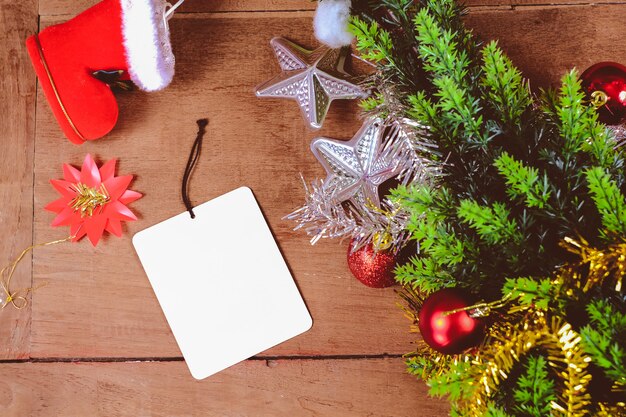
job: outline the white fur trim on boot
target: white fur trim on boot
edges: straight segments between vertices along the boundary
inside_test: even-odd
[[[353,36],[348,29],[348,20],[350,16],[351,0],[319,0],[314,20],[315,35],[319,41],[332,48],[337,48],[348,45],[352,42]]]
[[[125,51],[131,79],[140,89],[147,91],[154,91],[162,89],[169,85],[174,75],[175,60],[171,47],[167,22],[164,18],[166,2],[162,0],[120,0],[122,11],[122,29]]]

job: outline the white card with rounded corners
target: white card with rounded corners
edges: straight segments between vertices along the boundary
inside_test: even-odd
[[[185,212],[137,233],[133,238],[133,244],[192,375],[195,379],[203,379],[307,331],[313,325],[311,317],[251,190],[243,186],[194,208],[195,219]]]

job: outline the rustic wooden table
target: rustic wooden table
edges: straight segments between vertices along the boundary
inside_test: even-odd
[[[24,46],[25,38],[45,26],[69,19],[96,0],[0,0],[0,252],[3,264],[33,243],[65,237],[65,232],[48,226],[54,216],[42,207],[56,197],[48,179],[60,177],[62,162],[80,163],[87,152],[102,160],[120,157],[119,172],[137,174],[132,187],[146,196],[133,205],[141,220],[128,225],[124,239],[108,238],[96,248],[85,242],[38,249],[18,267],[15,286],[49,285],[35,292],[30,305],[21,312],[8,307],[0,312],[0,413],[4,416],[414,416],[436,417],[447,415],[446,401],[427,398],[427,387],[406,374],[401,354],[411,350],[412,339],[393,290],[369,290],[351,277],[345,262],[345,246],[329,241],[310,247],[306,236],[291,231],[292,224],[280,219],[303,201],[299,172],[309,179],[324,175],[308,148],[315,134],[305,128],[294,102],[255,99],[252,88],[278,71],[268,41],[279,34],[307,46],[315,46],[310,24],[315,4],[307,0],[188,0],[171,22],[172,40],[177,60],[177,75],[171,87],[157,94],[129,93],[119,95],[121,117],[115,130],[104,139],[78,147],[64,139],[38,86]],[[192,200],[205,201],[246,183],[253,189],[315,321],[311,331],[199,383],[190,376],[129,239],[136,232],[183,210],[178,190],[189,147],[196,131],[195,119],[209,117],[209,137],[193,179]],[[497,38],[536,87],[554,84],[569,67],[582,68],[606,59],[626,63],[623,40],[626,5],[622,0],[597,1],[594,6],[577,0],[560,0],[568,5],[544,5],[542,0],[471,0],[468,22],[484,39]],[[359,126],[355,103],[338,102],[332,107],[322,135],[349,139]]]

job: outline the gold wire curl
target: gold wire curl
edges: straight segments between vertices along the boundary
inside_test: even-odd
[[[24,288],[13,291],[10,291],[11,281],[17,266],[26,255],[35,248],[53,245],[70,241],[75,237],[71,236],[64,239],[38,244],[32,245],[22,251],[18,257],[0,271],[0,285],[6,298],[1,304],[2,309],[10,304],[17,309],[22,309],[26,307],[28,303],[26,296],[37,289],[47,284],[45,282],[35,287]]]

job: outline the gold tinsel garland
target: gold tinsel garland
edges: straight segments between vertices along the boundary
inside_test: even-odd
[[[577,289],[586,292],[595,287],[604,283],[607,279],[613,281],[614,290],[621,293],[624,274],[626,273],[626,243],[622,242],[611,245],[604,250],[600,250],[592,247],[583,239],[579,237],[579,241],[566,237],[561,244],[561,246],[580,257],[580,262],[564,266],[557,272],[557,278],[568,287]]]
[[[462,407],[466,416],[479,417],[484,415],[491,395],[508,376],[516,363],[533,348],[543,348],[548,354],[548,363],[561,378],[564,386],[558,401],[553,401],[551,405],[555,416],[581,417],[587,415],[586,407],[591,401],[586,389],[592,377],[585,371],[591,359],[583,350],[579,343],[581,339],[568,323],[557,317],[547,318],[543,312],[533,311],[521,323],[504,326],[509,328],[493,336],[491,343],[482,347],[479,355],[475,356],[473,362],[473,377],[477,384],[472,401]]]
[[[426,356],[434,365],[423,373],[422,378],[427,381],[435,376],[446,373],[449,365],[456,361],[472,361],[472,388],[471,399],[461,401],[457,406],[462,416],[483,417],[487,411],[492,395],[524,355],[536,348],[546,351],[549,365],[560,378],[562,389],[558,396],[558,400],[551,403],[553,416],[582,417],[590,415],[588,408],[592,399],[587,391],[592,376],[586,370],[592,359],[584,351],[580,343],[581,337],[558,313],[549,308],[545,311],[517,304],[509,305],[508,318],[493,325],[490,334],[476,352],[450,356],[438,353],[421,342],[415,352],[406,356]],[[591,247],[584,239],[565,238],[561,245],[580,257],[580,261],[564,265],[556,272],[552,281],[556,289],[568,298],[574,298],[609,281],[615,291],[622,292],[623,277],[626,272],[626,243],[613,244],[602,250]],[[408,305],[402,307],[407,317],[412,321],[411,332],[419,333],[418,324],[418,313],[423,300],[416,289],[405,288],[401,296]],[[621,402],[615,405],[598,403],[595,417],[623,416],[625,404]],[[505,294],[503,298],[488,305],[499,305],[512,300],[511,294]]]

